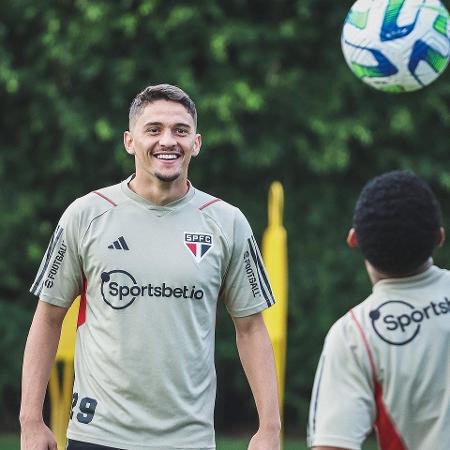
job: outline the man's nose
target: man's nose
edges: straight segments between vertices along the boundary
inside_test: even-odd
[[[176,145],[176,140],[171,130],[164,130],[160,137],[160,138],[159,142],[161,146],[166,147],[172,147]]]

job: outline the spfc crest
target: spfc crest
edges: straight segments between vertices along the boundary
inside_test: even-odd
[[[184,237],[184,242],[186,246],[198,264],[207,253],[213,246],[213,239],[211,234],[205,233],[185,232]]]

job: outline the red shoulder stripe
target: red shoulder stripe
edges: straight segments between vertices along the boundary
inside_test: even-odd
[[[101,197],[110,203],[114,206],[117,206],[117,204],[103,194],[97,191],[93,191],[93,193],[94,193]]]
[[[349,313],[356,325],[362,338],[363,342],[367,352],[371,367],[373,380],[375,384],[376,382],[376,370],[375,363],[369,344],[366,336],[362,326],[358,320],[357,320],[353,310],[350,310]]]
[[[199,210],[202,210],[215,203],[219,201],[221,201],[221,199],[217,198],[216,198],[212,200],[199,207]]]

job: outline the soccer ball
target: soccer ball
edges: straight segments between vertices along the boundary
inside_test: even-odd
[[[341,38],[342,49],[346,62],[357,77],[374,88],[389,92],[401,92],[419,90],[432,82],[445,70],[450,58],[450,14],[439,0],[357,0],[351,8],[345,20]]]

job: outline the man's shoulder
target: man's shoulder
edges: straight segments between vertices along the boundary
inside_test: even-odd
[[[122,189],[122,183],[118,183],[116,184],[96,189],[95,189],[84,196],[83,198],[87,204],[102,207],[100,206],[106,204],[109,208],[114,207],[127,200],[128,198],[124,193]]]
[[[96,189],[82,196],[77,198],[69,205],[64,214],[64,216],[75,217],[82,221],[90,221],[95,217],[102,214],[124,202],[127,198],[123,193],[121,187],[121,183]]]
[[[221,198],[215,196],[195,188],[195,195],[192,200],[192,205],[198,208],[202,212],[211,214],[224,212],[225,213],[231,213],[235,214],[239,209],[225,201]]]
[[[201,212],[206,220],[215,223],[218,228],[232,241],[236,235],[245,234],[243,235],[251,234],[251,228],[246,218],[239,208],[219,198],[197,189],[191,203],[192,206]]]
[[[370,312],[376,308],[379,300],[373,293],[367,297],[348,310],[348,311],[333,323],[329,330],[327,335],[328,339],[341,339],[345,342],[349,337],[349,335],[359,336],[362,330],[358,328],[364,329],[367,325],[367,318],[370,322]]]

